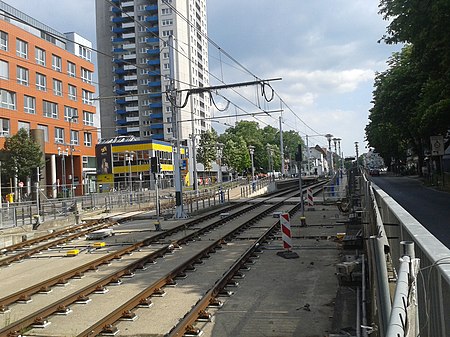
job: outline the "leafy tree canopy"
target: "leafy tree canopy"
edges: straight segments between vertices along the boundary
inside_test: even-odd
[[[5,139],[4,147],[1,151],[1,155],[3,159],[2,168],[5,176],[12,179],[17,171],[18,180],[25,181],[27,177],[31,177],[35,176],[37,167],[41,167],[43,164],[42,159],[42,152],[37,144],[29,135],[26,129],[20,129],[16,134]]]

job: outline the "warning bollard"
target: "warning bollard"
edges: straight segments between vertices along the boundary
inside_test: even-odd
[[[306,223],[306,217],[302,217],[304,216],[300,217],[301,225],[301,227],[305,227],[307,226]]]
[[[289,213],[283,213],[281,214],[280,215],[280,222],[282,234],[282,238],[284,251],[280,252],[277,252],[277,255],[281,256],[287,259],[291,259],[299,257],[297,253],[291,251],[292,247],[292,235],[290,223]]]
[[[307,191],[307,202],[309,207],[315,206],[314,205],[314,200],[313,193],[311,188],[308,188]]]

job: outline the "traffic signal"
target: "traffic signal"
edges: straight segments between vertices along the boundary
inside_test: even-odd
[[[303,160],[302,150],[302,146],[300,143],[298,146],[298,150],[296,154],[295,153],[295,158],[297,162],[302,162]]]
[[[160,173],[160,164],[159,157],[151,157],[150,165],[151,167],[151,172],[154,173]]]

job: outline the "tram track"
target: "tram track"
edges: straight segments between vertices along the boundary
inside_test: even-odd
[[[185,262],[173,269],[105,317],[95,323],[77,336],[91,336],[104,332],[114,333],[115,323],[121,318],[132,319],[132,311],[137,305],[149,304],[149,298],[160,292],[163,287],[172,284],[174,280],[187,270],[220,247],[226,242],[231,240],[239,235],[265,216],[282,205],[283,201],[274,203],[260,213],[257,208],[268,205],[266,200],[248,205],[244,203],[236,204],[210,213],[198,219],[192,220],[134,244],[130,245],[85,264],[66,273],[4,298],[0,299],[0,310],[7,311],[8,306],[19,300],[26,301],[33,294],[44,291],[58,284],[64,284],[69,278],[80,277],[90,270],[96,270],[99,266],[104,265],[153,244],[157,244],[161,247],[128,264],[112,273],[34,313],[16,321],[0,329],[0,336],[19,336],[21,332],[33,325],[46,325],[46,318],[57,313],[67,313],[69,306],[81,300],[87,300],[90,294],[102,292],[108,284],[119,284],[122,277],[132,277],[137,270],[145,269],[146,265],[154,264],[154,261],[174,252],[177,247],[198,240],[231,220],[253,212],[257,213],[237,227],[219,239],[215,240]],[[203,222],[233,210],[236,211],[201,228],[195,228]],[[191,229],[193,232],[178,239],[170,239],[174,234]],[[277,227],[275,222],[272,226],[271,232]],[[187,330],[186,325],[178,331]],[[271,198],[276,198],[280,194],[276,194]],[[292,207],[293,211],[300,205]],[[192,326],[192,321],[188,325]],[[263,240],[260,236],[259,240]]]

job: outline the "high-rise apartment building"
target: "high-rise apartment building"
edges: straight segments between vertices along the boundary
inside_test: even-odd
[[[47,185],[47,195],[55,197],[60,193],[69,195],[68,187],[73,187],[76,194],[81,194],[89,191],[90,177],[95,178],[95,146],[97,142],[97,129],[94,124],[96,111],[93,100],[95,89],[93,82],[94,65],[91,61],[91,42],[74,33],[62,34],[0,0],[0,148],[4,145],[5,137],[15,135],[19,129],[24,128],[38,140],[45,158],[44,177],[42,185]]]
[[[174,66],[177,89],[204,87],[209,85],[207,28],[206,13],[206,0],[96,0],[97,36],[99,83],[102,138],[110,138],[122,135],[135,136],[142,140],[148,139],[172,141],[172,106],[166,96],[170,82],[170,67]],[[180,122],[178,130],[179,140],[187,140],[211,128],[210,118],[210,104],[208,95],[200,94],[189,97],[186,106],[180,110],[177,118]],[[175,42],[173,65],[169,61],[169,48],[167,42],[171,34]],[[182,100],[186,97],[184,93]]]

